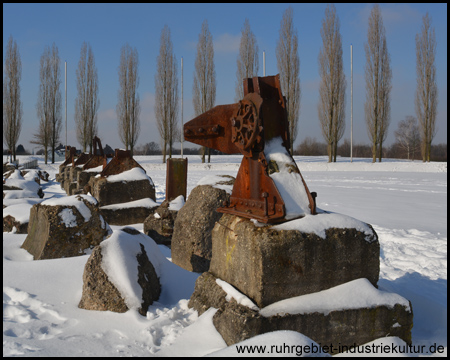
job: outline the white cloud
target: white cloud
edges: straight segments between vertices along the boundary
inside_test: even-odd
[[[214,51],[217,52],[222,52],[229,53],[238,52],[239,50],[240,44],[241,34],[236,35],[232,35],[227,33],[220,35],[214,40]]]
[[[234,35],[227,33],[225,33],[214,37],[213,40],[214,52],[227,53],[234,53],[239,51],[241,35],[242,34]],[[185,47],[189,50],[197,50],[198,41],[190,41],[185,43]]]
[[[387,32],[388,32],[395,27],[409,25],[409,24],[420,23],[423,14],[418,11],[407,4],[390,4],[386,5],[380,5],[382,20]],[[368,21],[371,12],[374,6],[368,4],[359,11],[359,25],[367,32]]]

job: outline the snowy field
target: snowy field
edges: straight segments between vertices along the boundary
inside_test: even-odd
[[[60,259],[33,261],[31,255],[20,247],[27,235],[3,233],[3,356],[205,356],[240,356],[235,345],[227,346],[212,324],[213,308],[198,318],[197,312],[186,307],[198,274],[188,272],[169,263],[168,272],[161,281],[168,294],[149,307],[146,318],[133,309],[123,314],[84,310],[77,307],[82,294],[82,274],[89,255]],[[381,248],[379,289],[396,293],[411,301],[414,315],[412,342],[423,350],[415,356],[432,355],[426,352],[438,348],[444,351],[433,355],[446,356],[447,349],[447,164],[414,162],[386,159],[381,163],[372,164],[370,159],[339,158],[337,163],[327,163],[327,157],[295,157],[298,166],[310,190],[318,193],[317,206],[321,209],[347,215],[371,224],[378,234]],[[242,156],[212,156],[211,164],[202,164],[199,156],[188,156],[188,194],[204,176],[224,174],[236,176]],[[289,331],[276,331],[247,340],[240,345],[306,346],[314,343],[303,335]],[[159,156],[135,156],[136,160],[144,167],[156,186],[156,202],[164,201],[166,169]],[[42,186],[46,198],[66,196],[54,179],[60,163],[45,165],[40,157],[32,156],[20,158],[20,164],[37,157],[40,168],[50,173],[50,181]],[[367,344],[372,349],[381,349],[383,345],[398,346],[405,344],[398,338],[386,337]],[[163,246],[157,246],[170,261],[170,250]],[[30,202],[22,201],[25,215],[29,210]],[[298,352],[284,351],[283,356],[299,356]],[[135,228],[142,231],[143,224],[134,224]],[[111,226],[114,231],[121,226]]]

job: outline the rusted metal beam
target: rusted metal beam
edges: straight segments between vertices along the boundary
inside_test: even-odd
[[[85,170],[98,167],[99,166],[103,165],[103,168],[107,164],[106,160],[100,139],[96,136],[93,139],[93,153],[88,160],[83,166],[83,170]]]
[[[74,167],[76,166],[83,165],[88,161],[91,156],[90,154],[86,153],[82,153],[75,159],[74,157],[72,161],[72,166]]]
[[[219,149],[223,152],[229,154],[239,153],[241,151],[229,140],[231,136],[232,128],[231,124],[229,120],[237,111],[239,104],[232,104],[230,105],[220,105],[215,107],[207,112],[202,114],[184,125],[184,134],[185,140],[204,146],[215,149]]]
[[[66,157],[64,162],[59,166],[66,166],[70,164],[71,163],[73,164],[75,158],[76,160],[76,149],[75,147],[67,146],[68,150],[69,150],[67,153],[67,157]]]
[[[170,158],[167,160],[166,175],[166,200],[171,201],[181,195],[182,195],[186,201],[187,183],[187,172],[188,158]]]

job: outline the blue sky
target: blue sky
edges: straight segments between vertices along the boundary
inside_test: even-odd
[[[138,145],[153,141],[159,143],[154,111],[156,60],[159,53],[161,29],[167,24],[170,28],[174,51],[180,65],[178,73],[181,86],[181,57],[183,57],[183,93],[184,97],[183,122],[193,119],[192,88],[196,48],[202,22],[207,19],[214,43],[217,92],[216,105],[234,103],[237,60],[241,30],[247,17],[259,48],[259,76],[263,76],[263,49],[266,54],[266,75],[278,74],[275,52],[282,15],[290,4],[184,4],[3,4],[3,58],[9,35],[17,42],[22,62],[21,99],[23,103],[23,128],[18,142],[31,152],[33,145],[29,143],[37,129],[36,103],[39,85],[39,64],[45,45],[57,44],[61,61],[61,90],[64,101],[64,60],[68,65],[67,101],[68,143],[79,148],[76,138],[74,119],[74,102],[76,95],[75,71],[79,61],[81,46],[84,40],[91,45],[98,71],[100,106],[98,114],[99,135],[103,145],[108,144],[114,148],[122,148],[117,129],[116,105],[119,86],[117,69],[119,65],[121,47],[127,42],[138,50],[140,83],[138,89],[141,101],[141,133],[137,141]],[[391,106],[391,123],[386,143],[390,146],[395,140],[394,133],[399,121],[410,115],[415,115],[414,102],[416,79],[415,37],[421,28],[423,16],[429,11],[436,32],[437,48],[436,68],[439,98],[435,144],[447,142],[447,4],[380,4],[393,71]],[[323,142],[317,114],[319,93],[318,54],[323,42],[319,33],[327,4],[292,4],[294,11],[294,25],[298,32],[300,65],[300,80],[302,93],[298,135],[295,146],[308,136]],[[374,4],[335,4],[340,21],[343,46],[344,69],[347,81],[346,128],[342,141],[350,138],[350,44],[353,44],[353,144],[369,143],[364,117],[365,88],[364,73],[365,59],[364,44],[367,40],[368,17]],[[65,125],[60,138],[65,143]],[[63,106],[63,124],[65,119]]]

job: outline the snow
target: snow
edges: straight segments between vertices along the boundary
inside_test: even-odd
[[[259,335],[241,342],[240,347],[251,346],[265,347],[266,351],[263,353],[258,352],[251,354],[245,354],[245,356],[256,357],[271,357],[275,356],[292,357],[330,357],[330,355],[324,352],[322,352],[320,346],[314,341],[300,333],[293,331],[281,330]],[[237,351],[235,345],[233,345],[224,349],[208,354],[207,357],[229,357],[236,356]],[[316,353],[312,352],[316,350],[318,351]]]
[[[17,179],[22,180],[25,178],[21,175],[21,171],[17,169],[15,170],[14,170],[8,178],[9,179]]]
[[[207,175],[199,180],[196,185],[210,185],[215,188],[219,189],[224,190],[229,194],[233,193],[232,192],[233,185],[220,184],[231,180],[230,178],[225,177],[221,175]]]
[[[142,243],[148,255],[146,246],[148,242],[144,234],[140,236],[132,235],[123,231],[114,231],[112,236],[101,243],[102,253],[102,267],[108,277],[124,297],[125,303],[129,309],[140,309],[142,298],[142,289],[135,280],[138,278],[138,263],[136,257],[142,251],[140,245]],[[159,278],[161,276],[160,263],[165,260],[167,261],[157,248],[156,251],[150,251],[150,259]],[[147,250],[155,250],[151,248]]]
[[[282,300],[267,306],[260,311],[261,315],[268,317],[279,314],[281,315],[288,314],[305,314],[317,312],[327,315],[334,310],[343,310],[363,308],[372,308],[378,306],[384,305],[392,309],[396,303],[405,306],[406,310],[411,312],[408,300],[397,294],[383,291],[376,289],[366,278],[360,278],[323,291]]]
[[[115,230],[112,235],[101,243],[102,251],[102,267],[108,275],[113,283],[125,297],[125,302],[129,308],[137,309],[141,306],[142,291],[139,285],[132,279],[137,279],[138,275],[138,264],[136,259],[136,255],[142,252],[140,245],[141,243],[144,247],[150,261],[154,267],[162,287],[162,291],[159,302],[173,305],[184,298],[189,297],[193,290],[198,274],[188,272],[184,270],[172,263],[165,257],[156,243],[151,238],[144,234],[132,235],[124,231],[119,230]],[[177,287],[170,286],[180,278],[185,282]]]
[[[77,225],[76,217],[73,213],[72,209],[70,208],[65,208],[58,214],[60,217],[66,228],[71,227],[76,227]]]
[[[248,307],[253,310],[259,310],[259,308],[244,294],[238,291],[238,290],[228,283],[220,279],[216,279],[216,283],[226,292],[226,300],[229,301],[233,298],[235,299],[237,303]]]
[[[58,197],[51,198],[44,201],[40,203],[43,205],[57,206],[55,205],[70,206],[74,206],[80,213],[84,218],[85,222],[89,221],[91,217],[91,212],[89,208],[85,204],[82,200],[83,199],[93,204],[97,204],[97,200],[93,197],[88,195],[71,195],[73,196],[62,197],[56,198]],[[68,221],[69,224],[72,219],[69,212],[64,212],[63,211],[64,215],[62,215],[63,221]],[[72,212],[70,209],[70,213]]]
[[[4,191],[4,199],[34,198],[38,198],[38,192],[40,185],[34,181],[34,177],[31,179],[28,177],[25,178],[21,175],[20,170],[15,170],[9,177],[5,179],[5,185],[10,186],[21,189],[23,190],[8,190]]]
[[[39,198],[39,194],[38,196],[37,191],[26,189],[23,190],[5,190],[3,191],[4,195],[4,200],[14,199],[33,198]]]
[[[108,182],[126,182],[130,181],[147,180],[153,185],[153,183],[151,179],[142,168],[138,167],[136,167],[131,169],[115,175],[110,175],[106,178]]]
[[[272,162],[276,162],[278,170],[269,175],[273,180],[281,196],[285,203],[286,219],[291,219],[310,214],[308,195],[302,182],[301,175],[293,170],[295,166],[294,162],[284,146],[283,147],[281,137],[277,137],[265,144],[264,153],[268,163]]]
[[[274,229],[281,230],[298,230],[307,233],[314,233],[323,239],[325,239],[326,235],[325,230],[333,227],[340,228],[354,228],[366,234],[366,241],[370,242],[374,240],[373,236],[373,232],[367,224],[349,216],[343,214],[323,212],[321,209],[317,208],[318,215],[306,214],[303,218],[289,221],[273,227]]]
[[[337,310],[343,310],[363,308],[372,308],[383,305],[392,308],[397,304],[403,305],[407,311],[411,312],[409,301],[403,297],[397,294],[376,289],[366,278],[360,278],[316,293],[299,296],[279,301],[260,309],[245,295],[228,283],[220,279],[216,279],[216,283],[227,293],[226,300],[229,301],[234,298],[236,302],[253,310],[257,310],[262,315],[266,317],[289,314],[307,314],[317,312],[327,315],[332,311]]]
[[[103,165],[99,165],[99,166],[92,168],[90,168],[82,171],[89,172],[101,172],[103,169]]]
[[[158,205],[158,204],[150,198],[144,198],[137,200],[133,201],[124,203],[107,205],[100,207],[103,209],[108,209],[113,210],[130,208],[139,207],[151,208],[159,206]]]
[[[179,211],[183,206],[185,202],[184,198],[185,197],[181,195],[179,196],[171,201],[170,200],[169,206],[169,210],[174,211]]]
[[[41,202],[41,199],[22,198],[20,199],[4,199],[3,204],[8,207],[3,208],[3,217],[9,215],[15,218],[17,222],[24,223],[29,222],[30,210],[33,205],[37,203]]]
[[[82,275],[89,255],[59,259],[33,261],[33,257],[21,247],[27,234],[3,233],[3,356],[241,356],[234,345],[228,347],[211,322],[216,309],[210,309],[200,316],[187,305],[199,274],[186,271],[170,262],[170,249],[162,245],[157,245],[143,234],[133,236],[122,231],[123,226],[111,226],[113,233],[103,246],[111,239],[113,257],[121,259],[116,265],[125,267],[118,276],[117,283],[128,284],[132,271],[126,272],[131,262],[128,257],[137,250],[136,241],[128,242],[135,236],[144,246],[160,276],[162,291],[160,299],[149,307],[147,316],[141,316],[134,308],[122,314],[109,312],[78,309],[82,291]],[[443,346],[444,351],[433,355],[446,356],[447,349],[447,163],[426,163],[389,159],[373,164],[370,159],[358,159],[338,158],[338,162],[329,164],[326,157],[296,157],[295,160],[310,190],[318,193],[317,206],[328,213],[291,221],[297,228],[306,225],[318,234],[328,225],[328,218],[343,225],[348,220],[371,224],[378,235],[380,244],[380,272],[379,289],[364,290],[365,297],[374,292],[372,300],[381,294],[392,293],[411,301],[414,318],[412,341],[414,346],[425,346],[425,352],[410,355],[427,355],[426,350],[433,345]],[[225,175],[236,176],[242,155],[212,156],[212,164],[202,164],[200,157],[192,155],[189,159],[187,195],[202,179]],[[50,182],[41,184],[45,195],[43,199],[4,199],[4,212],[23,209],[24,218],[33,204],[43,201],[82,204],[79,200],[67,196],[54,180],[60,163],[44,165],[42,158],[38,166],[50,174]],[[295,332],[275,331],[248,339],[238,345],[292,345],[311,345],[313,340]],[[166,169],[159,156],[136,156],[136,160],[141,164],[155,184],[156,204],[164,202]],[[402,340],[387,335],[362,346],[358,350],[381,346],[405,346]],[[329,302],[344,301],[357,287],[352,287],[347,291],[340,291],[340,299],[335,295],[330,296]],[[337,356],[374,356],[373,352],[341,354]],[[306,301],[308,306],[319,306],[318,299]],[[130,226],[142,232],[142,224],[135,224]],[[294,352],[270,355],[298,356]],[[323,304],[322,310],[337,305]],[[27,161],[27,157],[20,157],[20,164]],[[279,301],[276,311],[282,311]],[[298,300],[293,306],[300,306]],[[404,354],[386,354],[400,356]]]
[[[30,169],[32,170],[26,170],[28,171],[23,177],[23,179],[30,180],[34,180],[37,176],[39,179],[39,175],[38,170]]]

